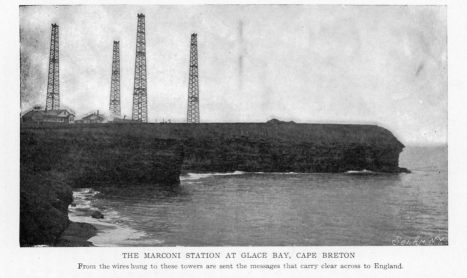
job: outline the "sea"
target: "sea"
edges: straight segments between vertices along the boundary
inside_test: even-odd
[[[126,188],[103,193],[89,188],[82,188],[74,191],[74,204],[68,208],[70,220],[91,223],[99,229],[97,235],[89,239],[95,246],[378,246],[401,245],[448,245],[448,146],[434,146],[426,147],[408,146],[400,155],[399,166],[408,168],[412,173],[391,174],[364,172],[334,173],[253,173],[243,172],[221,173],[188,173],[180,177],[180,185],[169,187],[151,186],[140,187],[130,185]],[[90,213],[97,209],[104,215],[103,219],[91,218]]]

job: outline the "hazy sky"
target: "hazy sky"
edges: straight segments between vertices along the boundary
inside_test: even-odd
[[[233,5],[202,5],[193,6],[33,6],[20,8],[21,59],[21,100],[23,112],[35,104],[45,105],[51,22],[60,25],[60,82],[61,104],[74,110],[78,116],[98,109],[107,113],[109,104],[113,40],[120,40],[122,113],[131,118],[135,54],[137,13],[144,13],[146,17],[148,84],[148,113],[150,122],[170,119],[174,122],[186,121],[190,33],[198,33],[200,88],[200,109],[202,122],[266,121],[272,118],[302,122],[374,123],[389,129],[404,143],[438,143],[447,141],[447,77],[446,8],[438,6],[395,6]]]

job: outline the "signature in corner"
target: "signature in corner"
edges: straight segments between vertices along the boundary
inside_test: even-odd
[[[396,236],[396,238],[392,241],[392,245],[397,246],[423,246],[444,245],[448,245],[448,239],[445,237],[441,236],[437,236],[429,238],[423,238],[419,236],[418,236],[414,238],[403,238],[400,236]]]

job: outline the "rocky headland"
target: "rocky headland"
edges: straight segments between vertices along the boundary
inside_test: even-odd
[[[266,123],[143,124],[137,123],[115,123],[84,125],[22,125],[20,139],[20,246],[46,245],[59,246],[88,246],[86,239],[95,234],[95,229],[81,223],[70,224],[68,217],[68,207],[73,201],[72,188],[82,187],[105,188],[140,186],[169,186],[178,184],[181,171],[202,172],[223,172],[238,171],[261,172],[339,172],[367,170],[377,172],[399,173],[409,171],[398,166],[399,153],[405,148],[390,131],[374,125],[302,124],[273,120]]]
[[[65,126],[30,126],[21,128],[20,141],[20,246],[45,245],[61,245],[65,242],[59,237],[70,224],[68,217],[68,207],[73,201],[72,188],[83,187],[102,187],[109,186],[114,187],[147,184],[173,185],[178,184],[182,161],[182,146],[177,140],[160,138],[131,128],[122,129],[118,126],[77,126],[69,125]],[[86,230],[88,235],[92,235],[91,228],[76,224],[72,226],[73,230]],[[87,245],[84,241],[77,245]],[[74,242],[80,241],[76,239],[67,241]]]

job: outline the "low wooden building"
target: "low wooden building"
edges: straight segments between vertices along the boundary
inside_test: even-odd
[[[57,123],[66,124],[73,123],[75,117],[74,113],[66,109],[52,110],[47,111],[43,110],[34,109],[26,113],[22,117],[22,122],[27,123]]]
[[[76,121],[76,123],[83,124],[102,123],[105,121],[105,117],[103,115],[99,114],[99,111],[97,111],[86,116],[81,119]]]

